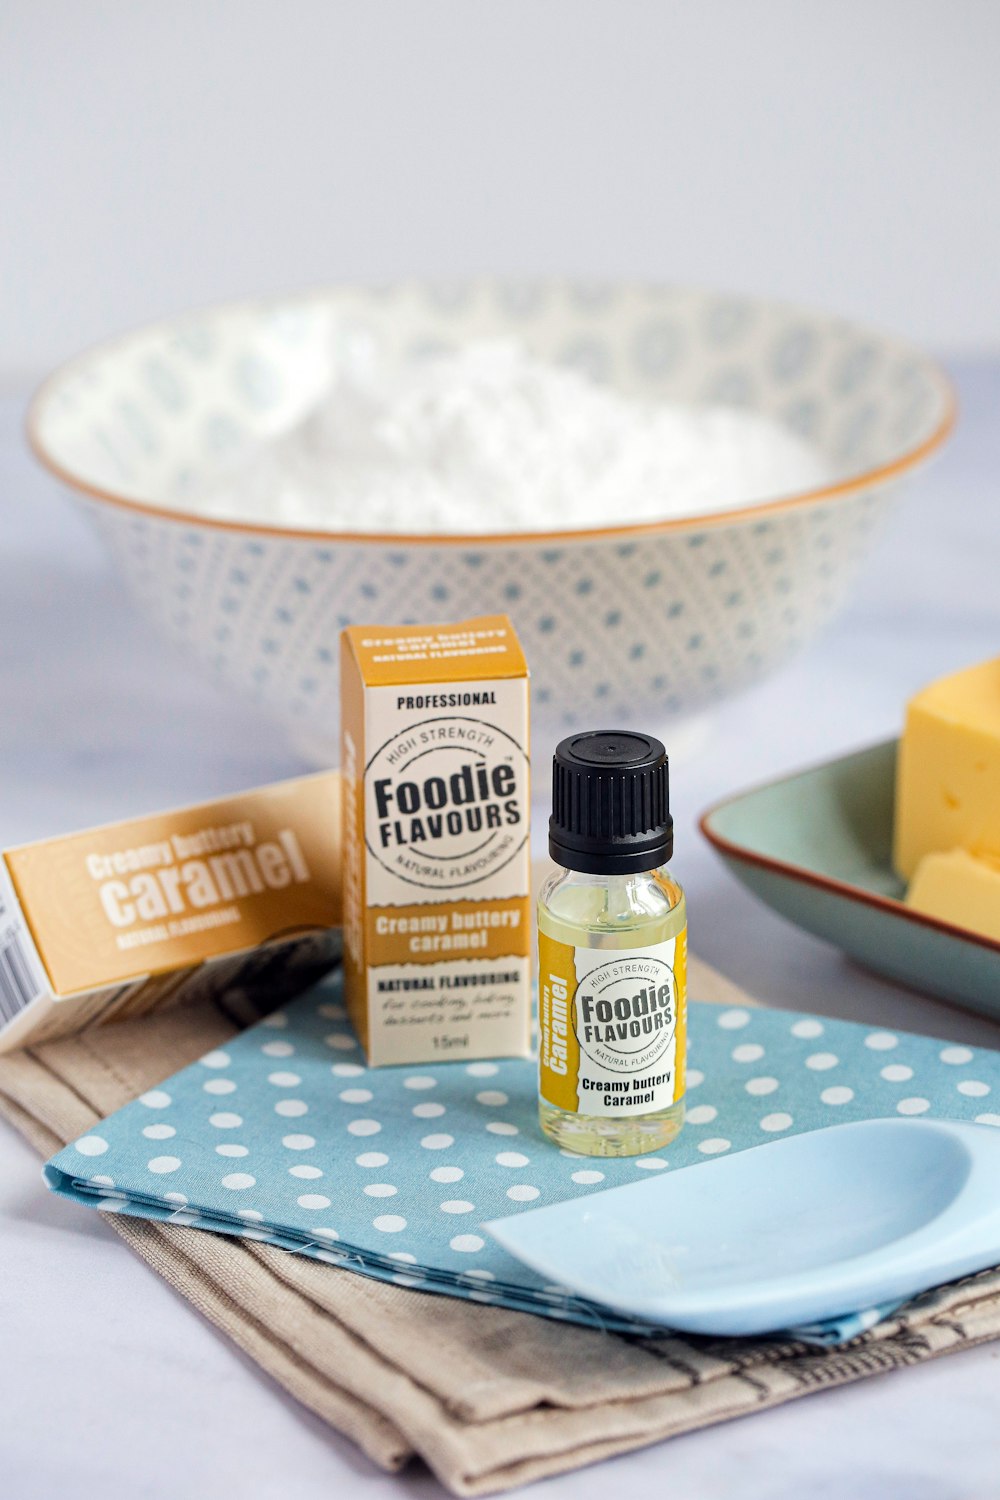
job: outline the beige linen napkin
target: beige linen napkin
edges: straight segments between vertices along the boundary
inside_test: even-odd
[[[263,1245],[109,1214],[110,1223],[139,1254],[290,1393],[355,1442],[380,1466],[393,1471],[418,1454],[456,1495],[494,1492],[835,1385],[916,1362],[1000,1335],[1000,1272],[988,1272],[925,1296],[845,1349],[826,1352],[791,1342],[628,1338],[458,1299],[403,1289]],[[0,1110],[46,1155],[90,1129],[97,1120],[230,1037],[251,1017],[204,1006],[189,1006],[53,1042],[0,1060]],[[746,995],[693,959],[690,990],[700,998],[748,1004]]]

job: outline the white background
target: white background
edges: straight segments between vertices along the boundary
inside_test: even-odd
[[[880,323],[944,350],[980,350],[1000,342],[1000,195],[996,186],[1000,127],[1000,5],[990,0],[349,0],[3,0],[0,10],[0,377],[10,386],[108,333],[191,304],[330,281],[483,270],[649,276],[788,297]]]

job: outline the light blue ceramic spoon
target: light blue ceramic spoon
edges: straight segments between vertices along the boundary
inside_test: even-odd
[[[892,1118],[845,1124],[789,1137],[710,1162],[489,1223],[485,1227],[510,1253],[550,1281],[621,1313],[678,1330],[715,1336],[763,1334],[906,1299],[933,1286],[1000,1263],[1000,1129],[964,1123]]]

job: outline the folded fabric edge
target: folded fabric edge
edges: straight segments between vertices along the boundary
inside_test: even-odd
[[[530,1291],[512,1282],[479,1282],[467,1273],[450,1273],[437,1268],[414,1266],[371,1254],[332,1235],[312,1238],[287,1225],[258,1223],[189,1201],[169,1201],[166,1195],[147,1194],[121,1187],[98,1175],[88,1180],[65,1171],[50,1161],[41,1169],[44,1182],[58,1196],[108,1214],[123,1214],[139,1219],[270,1244],[286,1253],[300,1254],[358,1274],[435,1295],[461,1296],[488,1303],[500,1295],[509,1309],[561,1321],[568,1319],[595,1330],[637,1337],[656,1337],[672,1332],[667,1327],[624,1317],[603,1305],[568,1292]],[[775,1332],[772,1337],[833,1349],[843,1346],[896,1311],[901,1304],[892,1301],[875,1308],[847,1312],[826,1321]]]

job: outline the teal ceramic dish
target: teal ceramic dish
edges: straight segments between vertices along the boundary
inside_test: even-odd
[[[891,740],[717,803],[703,815],[700,828],[736,876],[763,901],[788,920],[835,945],[870,969],[923,992],[956,1002],[1000,1020],[1000,944],[916,912],[902,904],[904,887],[892,868],[891,855],[897,742]]]

